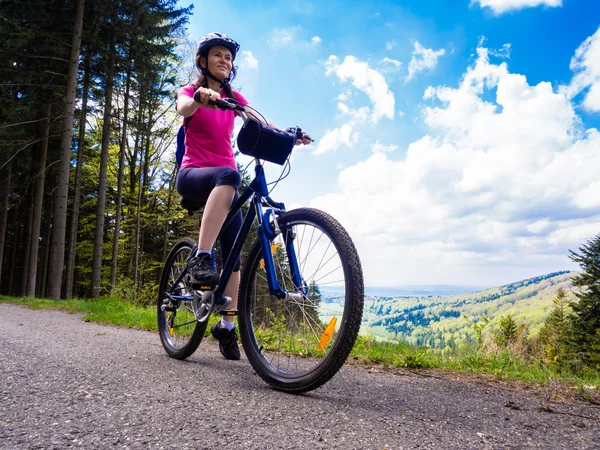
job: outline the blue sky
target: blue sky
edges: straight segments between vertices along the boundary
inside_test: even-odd
[[[600,232],[600,98],[600,2],[592,0],[419,0],[367,2],[243,1],[196,2],[188,30],[192,42],[211,31],[222,31],[240,42],[239,69],[234,85],[268,120],[283,128],[299,124],[315,138],[317,143],[294,151],[291,175],[278,185],[272,196],[290,207],[314,206],[332,213],[350,232],[361,255],[366,285],[397,286],[420,284],[499,285],[554,271],[575,268],[566,255]],[[281,167],[272,165],[266,171],[271,180],[277,177]]]

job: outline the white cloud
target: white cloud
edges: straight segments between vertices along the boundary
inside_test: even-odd
[[[438,57],[445,55],[445,50],[443,49],[438,50],[428,49],[424,48],[418,41],[414,43],[415,48],[412,53],[412,57],[408,67],[408,74],[405,81],[410,81],[418,73],[428,69],[433,69],[437,64]]]
[[[341,93],[335,98],[341,102],[349,100],[352,96],[351,92],[350,91],[346,91]]]
[[[385,56],[382,60],[382,64],[383,66],[381,70],[384,72],[396,72],[400,70],[402,65],[401,61],[393,59],[386,57]]]
[[[310,38],[303,33],[303,29],[301,25],[296,25],[288,28],[275,28],[271,33],[267,41],[273,49],[280,49],[285,47],[286,51],[301,52],[314,52],[322,41],[322,37],[315,35]]]
[[[561,89],[571,98],[588,89],[583,101],[584,108],[590,111],[596,112],[600,111],[600,27],[594,35],[587,38],[576,50],[570,64],[570,68],[575,74],[568,86]]]
[[[392,152],[398,149],[398,146],[393,144],[387,145],[381,144],[379,140],[378,140],[371,146],[371,150],[374,154],[375,153],[379,152],[386,153]]]
[[[397,43],[394,39],[393,41],[387,42],[386,43],[386,50],[392,50],[397,44]]]
[[[363,123],[367,121],[369,117],[370,109],[367,107],[361,107],[357,109],[353,109],[349,108],[345,103],[339,102],[337,106],[342,115],[349,117],[351,125],[358,123]]]
[[[405,158],[377,150],[365,160],[345,168],[339,174],[337,191],[314,199],[310,205],[326,210],[343,223],[355,240],[365,269],[366,285],[386,285],[450,283],[495,285],[566,268],[574,268],[566,255],[600,231],[600,184],[597,173],[600,162],[600,132],[595,129],[584,129],[568,97],[546,82],[530,85],[524,75],[510,73],[507,63],[491,64],[488,50],[480,46],[477,59],[466,71],[456,87],[429,87],[422,116],[432,132],[409,145]],[[384,145],[376,141],[373,148]]]
[[[277,28],[273,30],[270,38],[268,42],[276,46],[281,46],[291,44],[296,39],[296,35],[301,28],[299,25],[292,27],[283,29]]]
[[[511,44],[507,43],[503,45],[501,49],[489,49],[489,54],[493,56],[501,58],[508,59],[510,58],[511,48]]]
[[[576,193],[573,199],[573,203],[578,207],[584,209],[596,209],[600,208],[600,182],[593,182],[588,186],[582,189],[580,192]]]
[[[243,59],[242,63],[243,67],[250,69],[258,69],[258,61],[251,51],[244,51],[246,50],[242,51]]]
[[[316,154],[320,154],[338,150],[343,145],[352,148],[358,139],[358,133],[352,133],[352,125],[348,124],[344,124],[340,127],[332,130],[327,130],[326,134],[318,141],[318,145],[314,152]]]
[[[393,94],[389,89],[384,77],[377,71],[373,69],[365,62],[359,60],[353,56],[347,56],[341,64],[336,55],[331,55],[326,63],[326,76],[336,74],[342,82],[351,81],[354,87],[367,94],[373,105],[373,110],[371,118],[372,122],[376,123],[383,117],[394,118],[394,98]]]
[[[549,7],[558,7],[562,6],[562,0],[471,0],[471,5],[479,3],[482,8],[486,7],[490,7],[493,11],[495,15],[500,15],[503,13],[514,10],[518,10],[530,7],[535,7],[543,5]]]

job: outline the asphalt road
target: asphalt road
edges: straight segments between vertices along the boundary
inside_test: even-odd
[[[272,449],[402,449],[406,448],[493,449],[537,448],[577,449],[600,448],[600,407],[549,403],[534,395],[481,384],[439,379],[410,374],[401,375],[346,366],[326,385],[310,393],[296,396],[271,390],[254,372],[244,357],[238,362],[225,361],[214,344],[204,341],[194,356],[183,362],[170,359],[165,354],[156,333],[104,326],[83,322],[79,316],[53,311],[36,311],[0,303],[0,449],[65,448]]]

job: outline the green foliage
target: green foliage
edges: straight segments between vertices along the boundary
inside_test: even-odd
[[[155,304],[158,293],[158,284],[151,282],[149,282],[141,286],[136,286],[134,282],[130,278],[120,275],[117,279],[110,295],[113,297],[122,299],[132,304],[143,306],[149,306]]]
[[[495,340],[496,344],[502,347],[507,347],[507,346],[516,342],[520,334],[519,326],[511,314],[509,314],[501,317],[498,321],[498,328],[494,331]]]
[[[569,332],[570,323],[567,316],[569,306],[566,294],[561,288],[553,301],[555,306],[546,319],[545,323],[539,333],[538,337],[546,363],[556,368],[563,367],[567,361],[568,355],[567,336]]]
[[[579,301],[569,303],[572,311],[568,317],[572,324],[569,340],[569,344],[578,354],[582,364],[600,370],[600,233],[579,248],[579,253],[570,251],[570,259],[579,264],[582,270],[579,275],[573,278],[573,285],[580,289],[574,293]]]
[[[486,316],[482,316],[479,322],[475,323],[473,323],[473,330],[474,330],[477,337],[478,348],[479,346],[480,348],[483,343],[483,331],[490,321]],[[466,315],[465,318],[469,318]]]

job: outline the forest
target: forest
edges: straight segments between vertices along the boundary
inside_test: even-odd
[[[179,8],[175,0],[134,1],[52,0],[41,5],[28,1],[0,2],[0,15],[0,294],[54,298],[96,298],[114,291],[131,293],[143,303],[153,301],[160,268],[170,244],[180,237],[196,233],[197,219],[190,218],[180,206],[174,183],[177,168],[174,155],[175,138],[180,122],[174,107],[177,91],[193,77],[192,45],[186,41],[186,26],[192,8]]]
[[[538,333],[553,306],[553,300],[560,288],[568,295],[574,298],[571,279],[575,272],[561,271],[535,277],[482,291],[442,297],[388,298],[377,298],[368,304],[369,323],[364,327],[374,334],[389,339],[403,341],[413,345],[437,348],[454,348],[462,344],[470,345],[477,342],[477,334],[473,326],[486,318],[493,322],[488,328],[492,328],[494,320],[509,314],[519,323],[524,325],[531,334]]]

